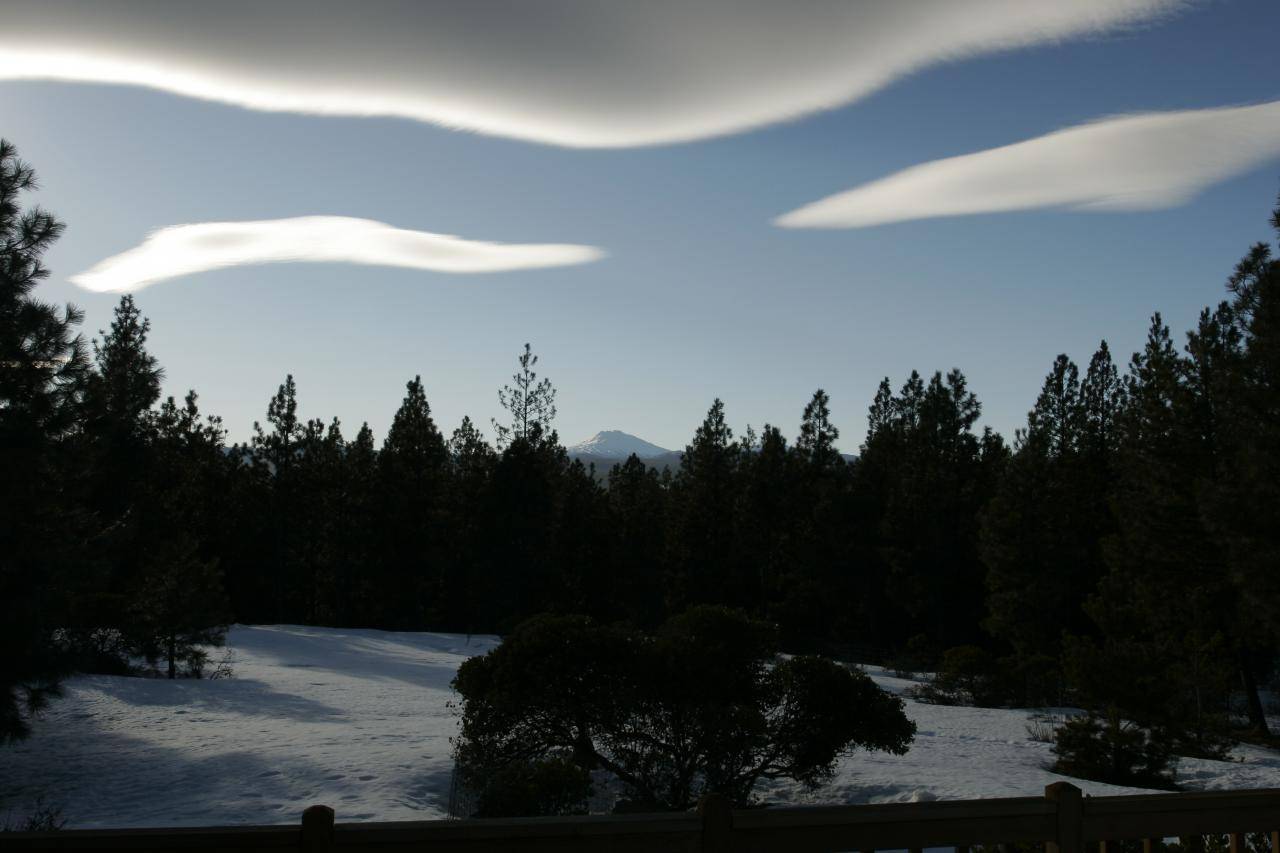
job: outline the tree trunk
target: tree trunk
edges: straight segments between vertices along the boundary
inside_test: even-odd
[[[176,638],[171,634],[167,639],[168,679],[176,679]]]
[[[1264,737],[1269,737],[1270,733],[1265,714],[1260,698],[1256,681],[1247,652],[1242,650],[1239,654],[1239,664],[1242,683],[1246,699],[1248,716],[1252,729],[1258,734]]]

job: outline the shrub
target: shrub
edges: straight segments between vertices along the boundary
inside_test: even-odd
[[[928,635],[918,634],[909,639],[904,650],[894,657],[891,663],[891,667],[898,678],[910,679],[922,672],[932,672],[936,666],[938,655]]]
[[[1058,730],[1069,719],[1061,714],[1046,713],[1042,712],[1029,715],[1025,728],[1031,741],[1046,743],[1055,743]]]
[[[918,700],[934,704],[947,705],[972,705],[987,707],[1002,705],[1009,694],[999,663],[984,650],[976,646],[969,645],[950,648],[943,655],[940,667],[931,682],[912,689],[911,695]]]
[[[716,791],[740,806],[750,803],[754,788],[762,779],[789,778],[811,787],[830,777],[837,759],[859,748],[905,753],[916,729],[903,712],[903,701],[879,689],[865,674],[817,657],[780,658],[776,629],[728,608],[700,607],[671,619],[654,635],[599,625],[584,616],[539,616],[521,625],[495,650],[463,663],[453,684],[462,697],[462,730],[455,753],[469,780],[496,778],[513,767],[551,760],[568,761],[585,773],[600,768],[620,780],[630,801],[659,809],[686,810],[705,792]],[[515,798],[487,803],[488,813],[531,807]],[[532,777],[512,769],[518,787]]]
[[[0,832],[48,832],[62,829],[67,823],[60,806],[46,802],[43,795],[37,795],[25,817],[16,821],[7,818],[0,826]]]
[[[1058,728],[1053,749],[1057,759],[1053,769],[1060,774],[1120,785],[1160,788],[1172,788],[1176,758],[1172,751],[1172,739],[1165,731],[1155,728],[1145,728],[1122,719],[1117,711],[1113,710],[1105,716],[1095,713],[1071,719]]]

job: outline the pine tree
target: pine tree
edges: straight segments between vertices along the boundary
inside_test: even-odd
[[[152,548],[143,573],[144,582],[133,605],[136,623],[132,631],[142,639],[137,650],[152,664],[163,660],[167,677],[171,679],[178,677],[180,664],[186,664],[185,675],[201,677],[207,656],[204,646],[220,647],[224,644],[229,612],[221,575],[216,560],[200,558],[198,545],[192,537],[179,531]]]
[[[1086,637],[1094,631],[1083,606],[1103,573],[1101,543],[1114,529],[1106,497],[1109,493],[1118,380],[1104,341],[1092,359],[1084,383],[1078,382],[1078,370],[1066,355],[1059,355],[1028,418],[1028,427],[1018,434],[1013,455],[982,518],[982,555],[987,568],[987,616],[983,626],[993,635],[1011,645],[1025,703],[1056,703],[1062,701],[1062,676],[1059,661],[1064,633]]]
[[[138,501],[144,518],[136,539],[139,565],[126,608],[131,620],[125,631],[132,641],[132,650],[153,664],[163,660],[168,678],[178,677],[180,662],[188,675],[201,676],[207,653],[204,646],[222,646],[231,614],[208,517],[218,512],[226,463],[222,452],[225,434],[219,417],[201,417],[195,392],[190,390],[181,407],[170,396],[152,418],[154,464]]]
[[[338,575],[346,568],[339,565],[342,545],[338,540],[346,526],[345,465],[346,443],[339,420],[335,417],[327,425],[320,419],[309,419],[298,447],[297,471],[298,479],[298,498],[294,506],[299,542],[297,558],[304,589],[301,602],[305,620],[310,624],[335,624],[338,611],[346,605],[340,600]]]
[[[887,595],[908,618],[888,620],[897,641],[924,632],[938,648],[980,640],[975,629],[981,617],[983,567],[977,553],[978,512],[988,499],[1007,454],[1002,441],[994,433],[974,434],[973,428],[982,408],[960,371],[952,370],[945,376],[936,372],[927,384],[914,371],[895,398],[887,402],[880,393],[872,408],[872,429],[862,450],[856,487],[860,499],[874,504],[881,556],[885,564]]]
[[[86,564],[82,544],[91,536],[91,521],[80,505],[77,467],[66,464],[65,443],[78,427],[79,405],[88,364],[84,343],[75,331],[83,314],[71,305],[61,309],[36,299],[31,292],[48,274],[41,257],[63,231],[62,223],[39,207],[21,208],[22,195],[38,187],[34,170],[19,159],[14,145],[0,138],[0,472],[0,601],[0,743],[26,735],[30,713],[52,696],[65,663],[53,638],[67,603],[57,588],[67,588],[72,572]]]
[[[789,568],[781,579],[781,588],[771,595],[787,644],[802,649],[819,640],[848,640],[860,631],[858,615],[867,601],[859,575],[864,567],[855,556],[855,541],[852,532],[849,470],[835,445],[840,433],[831,420],[828,395],[820,388],[803,410],[799,436],[787,470],[775,470],[770,478],[785,504],[781,507],[783,548]]]
[[[538,362],[538,357],[532,354],[530,343],[525,343],[523,353],[518,359],[520,369],[512,378],[515,386],[504,386],[498,393],[499,404],[507,411],[511,421],[510,426],[502,425],[495,419],[491,422],[496,433],[498,449],[504,449],[514,440],[537,441],[541,438],[550,438],[552,422],[556,415],[555,401],[556,391],[547,377],[539,381],[533,368]]]
[[[497,460],[485,499],[482,523],[480,558],[488,565],[488,583],[483,606],[490,609],[489,630],[507,631],[525,617],[557,607],[557,593],[562,592],[558,540],[564,494],[564,479],[570,463],[553,430],[549,437],[534,432],[527,438],[513,438]]]
[[[143,316],[131,296],[125,294],[116,308],[109,331],[102,331],[102,341],[93,341],[93,348],[97,369],[88,386],[87,403],[90,413],[90,428],[97,431],[120,447],[127,443],[145,440],[142,434],[147,425],[146,414],[159,399],[163,371],[155,357],[147,351],[146,344],[151,322]]]
[[[297,416],[297,388],[293,377],[290,373],[267,405],[267,424],[272,429],[269,433],[258,421],[253,424],[254,433],[252,444],[256,460],[267,465],[271,472],[278,476],[289,471],[297,460],[297,447],[304,434],[304,426]]]
[[[839,437],[839,431],[831,421],[828,396],[822,389],[818,389],[803,411],[799,437],[796,443],[796,449],[802,458],[812,466],[820,468],[838,465],[842,461],[835,444]]]
[[[90,500],[103,532],[95,538],[95,550],[103,562],[101,572],[85,571],[86,589],[81,593],[78,611],[69,626],[84,668],[112,671],[123,669],[126,650],[116,640],[133,634],[133,627],[120,620],[131,611],[125,598],[139,583],[140,555],[148,546],[147,483],[153,475],[156,449],[154,405],[159,399],[163,371],[146,346],[150,325],[130,295],[124,295],[115,309],[111,325],[93,345],[96,370],[90,374],[86,385],[84,443],[91,480]]]
[[[337,534],[336,622],[342,625],[373,625],[381,613],[380,589],[373,582],[383,574],[379,563],[382,553],[379,541],[378,455],[372,429],[364,422],[353,440],[348,443],[342,461],[343,492],[341,521]]]
[[[1117,448],[1119,439],[1118,420],[1124,406],[1124,388],[1112,359],[1107,343],[1104,339],[1092,357],[1080,389],[1081,421],[1081,451],[1100,474],[1109,474],[1112,463],[1112,456]]]
[[[451,498],[447,512],[447,523],[450,535],[445,538],[447,551],[441,595],[444,602],[442,629],[474,633],[480,624],[480,607],[489,591],[490,567],[484,556],[489,552],[482,539],[490,484],[497,461],[497,455],[468,416],[453,432],[448,444]]]
[[[559,484],[559,512],[556,527],[556,562],[560,577],[558,585],[562,591],[556,596],[564,609],[607,621],[613,621],[622,617],[622,608],[614,588],[619,578],[609,562],[609,509],[604,489],[595,473],[594,464],[588,467],[580,460],[573,460],[565,469]]]
[[[1216,451],[1195,375],[1200,372],[1195,359],[1181,358],[1160,315],[1155,314],[1143,352],[1134,355],[1129,370],[1115,498],[1117,533],[1106,542],[1107,571],[1086,608],[1103,636],[1096,643],[1077,643],[1067,659],[1087,700],[1097,707],[1118,707],[1129,720],[1167,730],[1182,743],[1183,754],[1221,754],[1226,683],[1233,668],[1224,618],[1234,609],[1224,553],[1206,528],[1196,495],[1201,481],[1212,478]],[[1117,677],[1135,686],[1156,679],[1160,683],[1141,692],[1116,682]],[[1215,321],[1206,313],[1200,331],[1213,337]],[[1131,672],[1130,661],[1142,661],[1146,671],[1141,678]]]
[[[613,466],[608,476],[607,498],[609,507],[612,552],[608,561],[613,577],[612,587],[623,618],[638,627],[651,627],[660,623],[664,616],[663,578],[665,569],[667,506],[669,492],[657,471],[633,454],[623,463]]]
[[[1228,281],[1231,315],[1241,339],[1242,352],[1225,415],[1228,446],[1220,481],[1205,491],[1205,506],[1216,536],[1228,551],[1232,583],[1240,599],[1236,620],[1240,642],[1240,671],[1251,725],[1258,734],[1270,735],[1257,690],[1257,676],[1280,657],[1280,628],[1273,614],[1280,608],[1280,581],[1274,568],[1280,560],[1280,262],[1269,245],[1258,243],[1241,260]],[[1280,203],[1270,222],[1280,237]]]
[[[445,441],[433,421],[420,376],[406,384],[407,393],[396,413],[379,456],[379,477],[383,526],[383,567],[386,586],[382,591],[392,605],[396,625],[406,628],[424,628],[432,617],[432,608],[437,607],[442,577],[443,514],[447,499],[448,456]]]
[[[674,485],[672,523],[672,582],[669,587],[669,606],[673,613],[693,604],[734,601],[740,597],[743,585],[735,558],[734,507],[739,491],[738,473],[741,455],[725,420],[724,403],[717,397],[683,454]]]
[[[298,554],[302,533],[297,515],[299,492],[298,471],[299,447],[306,433],[305,425],[297,415],[297,388],[291,373],[267,405],[267,422],[270,432],[255,420],[251,443],[254,472],[266,499],[266,522],[271,526],[267,532],[265,561],[267,578],[263,592],[267,597],[263,611],[272,622],[301,621],[300,593],[304,571],[299,564]]]

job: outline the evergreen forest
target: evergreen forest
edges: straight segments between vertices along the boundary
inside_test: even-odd
[[[1220,755],[1231,738],[1269,739],[1264,698],[1280,649],[1280,261],[1269,244],[1254,245],[1221,283],[1205,282],[1206,307],[1192,330],[1172,330],[1156,312],[1139,352],[1046,353],[1044,385],[1012,438],[978,427],[982,404],[961,370],[907,364],[866,402],[867,433],[854,458],[843,457],[827,392],[797,389],[798,424],[732,430],[727,403],[713,399],[675,467],[656,470],[634,456],[606,472],[570,459],[555,429],[555,390],[529,346],[514,342],[513,378],[494,377],[505,418],[492,423],[493,444],[472,420],[440,425],[432,413],[430,365],[406,380],[403,400],[383,437],[366,426],[301,416],[308,390],[284,375],[246,444],[229,444],[222,419],[201,409],[198,394],[162,398],[163,367],[149,351],[145,304],[125,294],[108,328],[91,333],[77,308],[42,302],[43,256],[64,225],[35,203],[36,175],[8,142],[0,144],[0,648],[0,740],[20,738],[69,673],[149,671],[167,677],[200,676],[230,623],[286,623],[505,635],[540,613],[649,632],[699,605],[720,605],[774,626],[783,650],[939,674],[922,699],[1026,707],[1078,707],[1089,711],[1058,740],[1065,767],[1124,757],[1122,779],[1160,778],[1169,754]]]

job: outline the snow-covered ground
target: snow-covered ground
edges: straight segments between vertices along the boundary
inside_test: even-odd
[[[235,658],[233,679],[196,681],[90,676],[73,678],[27,742],[0,748],[0,819],[19,817],[37,795],[61,806],[71,828],[293,823],[308,804],[322,803],[335,807],[339,821],[431,819],[446,815],[451,781],[450,738],[457,729],[449,683],[462,660],[493,648],[497,638],[284,626],[235,627],[227,638]],[[861,753],[843,762],[833,782],[812,793],[791,783],[776,783],[763,790],[764,799],[779,804],[853,803],[1034,795],[1059,777],[1049,772],[1049,745],[1030,740],[1025,726],[1030,712],[907,704],[920,731],[906,756]],[[1189,788],[1280,787],[1280,753],[1243,747],[1232,762],[1186,760],[1179,768],[1179,781]],[[880,685],[897,693],[913,684],[874,668],[867,669]],[[1101,795],[1132,790],[1073,780],[1088,792]]]

